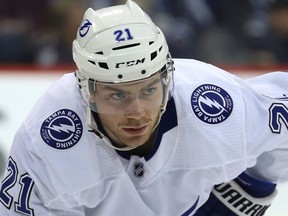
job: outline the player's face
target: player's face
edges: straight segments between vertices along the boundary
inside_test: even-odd
[[[163,99],[163,90],[159,74],[148,79],[136,83],[124,84],[109,84],[97,83],[94,100],[97,107],[97,111],[102,124],[106,132],[112,140],[121,146],[127,146],[132,147],[144,144],[150,137],[155,126],[158,121],[161,106]]]

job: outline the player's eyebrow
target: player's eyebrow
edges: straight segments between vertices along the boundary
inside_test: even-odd
[[[123,88],[122,90],[121,86],[120,84],[118,88],[117,85],[112,86],[114,85],[112,84],[110,85],[108,85],[102,86],[101,90],[105,90],[118,91],[123,91]],[[146,87],[150,87],[161,81],[161,80],[162,79],[158,78],[154,80],[149,83],[142,88],[143,89],[148,88]],[[122,86],[126,86],[128,85],[124,85]]]

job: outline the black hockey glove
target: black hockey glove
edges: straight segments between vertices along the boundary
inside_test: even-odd
[[[276,185],[272,183],[258,180],[248,175],[244,173],[244,172],[235,179],[228,183],[223,183],[215,186],[213,190],[210,195],[209,199],[200,207],[194,215],[199,216],[262,216],[269,207],[271,205],[272,201],[277,194]]]

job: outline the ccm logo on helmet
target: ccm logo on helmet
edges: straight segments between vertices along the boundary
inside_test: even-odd
[[[131,61],[123,62],[116,63],[116,64],[115,68],[119,68],[124,66],[128,67],[140,64],[143,64],[145,62],[145,58],[142,59],[132,60]]]

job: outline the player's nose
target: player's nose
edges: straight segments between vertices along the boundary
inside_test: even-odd
[[[131,100],[129,104],[126,108],[125,114],[127,118],[140,119],[144,116],[145,112],[145,103],[139,97],[135,97],[135,98]]]

